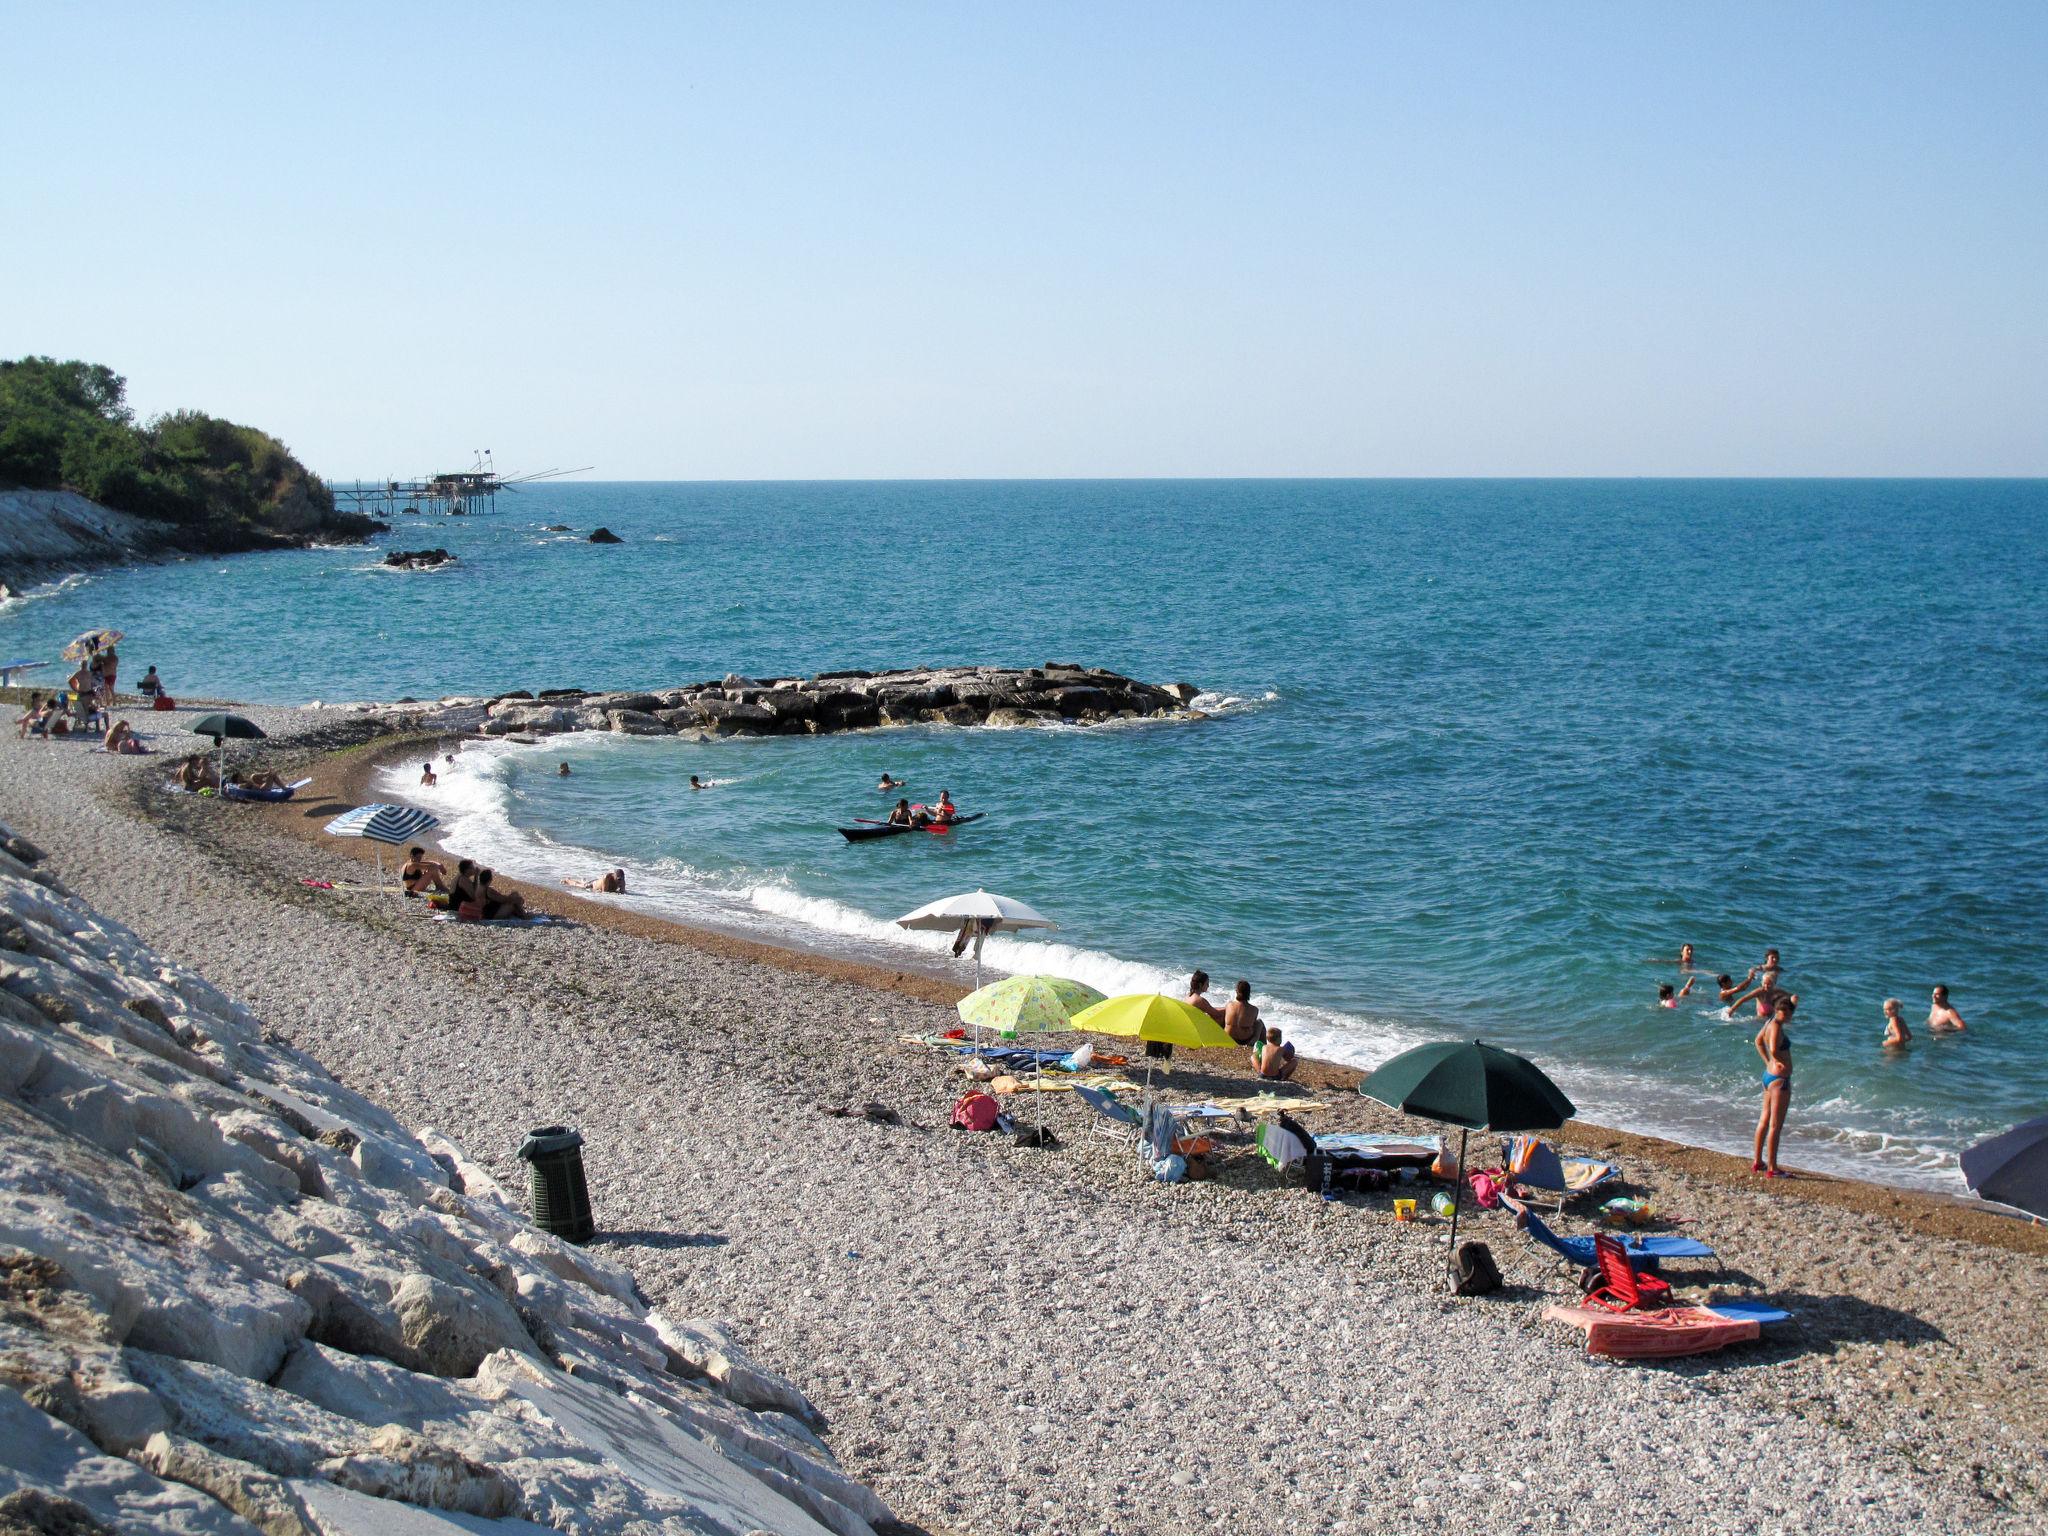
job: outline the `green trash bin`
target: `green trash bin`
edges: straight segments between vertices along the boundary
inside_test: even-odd
[[[583,1139],[578,1132],[563,1126],[548,1126],[530,1132],[518,1150],[518,1156],[529,1163],[532,1213],[535,1224],[545,1231],[577,1244],[587,1243],[595,1231],[581,1154]]]

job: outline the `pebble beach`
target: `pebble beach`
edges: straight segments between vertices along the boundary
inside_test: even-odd
[[[80,895],[185,963],[408,1126],[438,1126],[509,1187],[521,1182],[512,1149],[533,1126],[571,1123],[586,1136],[600,1253],[625,1267],[656,1306],[729,1319],[740,1342],[817,1404],[833,1455],[913,1528],[934,1532],[1135,1532],[1275,1526],[1317,1531],[1686,1529],[1704,1531],[2048,1530],[2048,1388],[2036,1359],[2048,1294],[2043,1231],[1931,1197],[1807,1177],[1770,1190],[1735,1178],[1725,1158],[1578,1127],[1577,1143],[1618,1148],[1627,1184],[1721,1253],[1700,1279],[1723,1294],[1763,1293],[1798,1315],[1759,1343],[1664,1366],[1589,1360],[1577,1333],[1540,1319],[1545,1302],[1571,1300],[1570,1282],[1497,1211],[1470,1216],[1462,1233],[1490,1243],[1508,1283],[1498,1296],[1453,1300],[1442,1287],[1444,1223],[1394,1224],[1384,1195],[1325,1201],[1274,1174],[1239,1135],[1210,1183],[1160,1186],[1065,1093],[1042,1096],[1060,1145],[1045,1152],[946,1128],[962,1082],[949,1056],[901,1040],[951,1027],[956,986],[682,930],[539,887],[528,898],[566,921],[525,930],[440,923],[396,895],[304,885],[363,883],[368,851],[316,838],[395,743],[332,711],[248,709],[271,735],[260,761],[315,783],[289,805],[236,806],[162,792],[166,758],[112,758],[71,743],[0,741],[4,812]],[[1422,1129],[1360,1099],[1342,1074],[1309,1066],[1312,1129]],[[1250,1091],[1243,1068],[1182,1059],[1172,1086],[1193,1096]]]

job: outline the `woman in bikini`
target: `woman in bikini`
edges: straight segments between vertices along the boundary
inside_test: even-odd
[[[1755,1137],[1752,1170],[1768,1177],[1785,1177],[1778,1165],[1778,1147],[1791,1095],[1791,1043],[1786,1028],[1796,1008],[1796,997],[1788,997],[1779,1002],[1755,1038],[1755,1047],[1763,1063],[1762,1084],[1762,1105]]]

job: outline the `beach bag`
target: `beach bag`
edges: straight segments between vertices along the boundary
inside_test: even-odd
[[[1157,1181],[1171,1183],[1180,1182],[1186,1178],[1188,1167],[1187,1160],[1176,1154],[1154,1161],[1151,1166],[1153,1176]]]
[[[949,1123],[955,1128],[978,1132],[987,1132],[995,1128],[1000,1112],[999,1105],[994,1097],[979,1090],[970,1090],[957,1101],[951,1112]]]
[[[1465,1296],[1489,1294],[1499,1291],[1502,1285],[1502,1276],[1487,1244],[1479,1241],[1469,1241],[1459,1245],[1454,1266],[1454,1294]]]
[[[1503,1181],[1499,1170],[1476,1172],[1470,1177],[1476,1204],[1483,1209],[1499,1208]]]
[[[1146,1057],[1158,1060],[1171,1060],[1173,1053],[1173,1047],[1170,1042],[1148,1041],[1145,1045],[1144,1053]]]
[[[159,691],[154,697],[151,706],[152,710],[158,712],[166,712],[176,709],[175,700],[166,693]]]
[[[1021,1148],[1053,1149],[1059,1146],[1059,1141],[1050,1127],[1033,1126],[1018,1130],[1014,1138],[1014,1144]]]

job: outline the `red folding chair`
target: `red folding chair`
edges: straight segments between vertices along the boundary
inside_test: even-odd
[[[1600,1233],[1594,1238],[1599,1283],[1585,1295],[1588,1304],[1613,1312],[1625,1312],[1662,1307],[1670,1302],[1671,1288],[1668,1282],[1654,1275],[1639,1272],[1632,1267],[1621,1244],[1611,1235]]]

